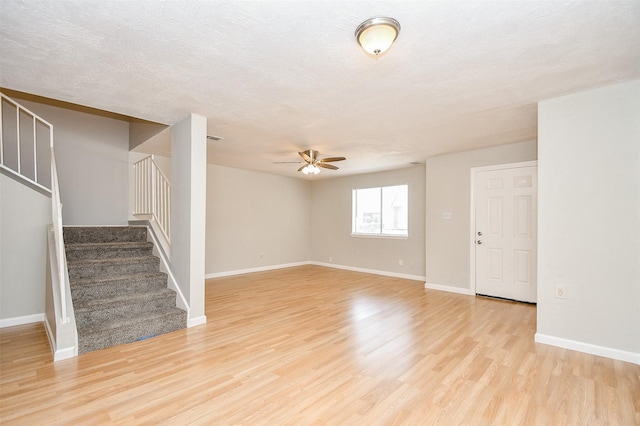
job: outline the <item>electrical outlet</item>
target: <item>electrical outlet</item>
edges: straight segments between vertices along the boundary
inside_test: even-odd
[[[332,263],[333,259],[332,261],[332,257],[329,257],[329,262]]]
[[[555,290],[555,297],[558,298],[564,299],[566,298],[567,290],[567,286],[565,285],[556,285]]]
[[[399,266],[403,266],[403,261],[401,258],[399,261]]]

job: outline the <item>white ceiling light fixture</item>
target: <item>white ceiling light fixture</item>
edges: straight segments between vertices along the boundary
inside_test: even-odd
[[[313,164],[309,164],[305,166],[301,171],[306,175],[312,174],[316,175],[320,172],[320,168]]]
[[[398,36],[401,27],[398,21],[392,18],[386,17],[377,17],[366,20],[358,26],[355,32],[355,36],[358,42],[365,51],[371,55],[379,56],[389,49]]]

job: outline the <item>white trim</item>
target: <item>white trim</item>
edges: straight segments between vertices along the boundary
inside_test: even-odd
[[[549,345],[572,350],[585,353],[608,358],[623,361],[640,365],[640,353],[630,352],[577,341],[547,335],[539,333],[535,333],[535,342]]]
[[[262,267],[216,273],[208,274],[205,275],[205,279],[217,278],[244,274],[258,272],[308,265],[313,265],[359,272],[370,273],[376,275],[388,276],[398,278],[420,281],[424,281],[426,277],[399,273],[361,268],[313,261],[304,261],[302,262],[298,262],[285,264],[273,265]]]
[[[530,167],[539,165],[537,160],[529,160],[531,161],[516,162],[512,163],[498,164],[493,165],[485,166],[472,167],[471,170],[480,172],[483,171],[487,171],[508,169]]]
[[[457,287],[448,285],[425,283],[424,287],[427,289],[450,292],[459,294],[475,296],[475,293],[470,290],[471,289]]]
[[[409,238],[408,234],[404,235],[382,234],[383,233],[377,234],[355,233],[351,232],[351,237],[360,238],[369,238],[392,239],[396,239],[405,240]]]
[[[206,324],[207,320],[206,314],[198,317],[194,318],[189,318],[187,321],[187,328],[188,328],[203,324]]]
[[[157,254],[160,260],[160,270],[168,275],[167,284],[168,288],[176,292],[176,306],[186,311],[187,313],[187,318],[189,318],[190,308],[177,282],[170,266],[170,261],[163,245],[161,244],[153,226],[147,221],[129,221],[130,226],[138,226],[145,227],[147,230],[148,239],[151,238],[151,241],[154,245],[154,254]]]
[[[59,361],[67,359],[76,357],[78,356],[77,351],[75,347],[68,347],[70,348],[65,348],[60,350],[56,350],[54,353],[54,361]]]
[[[508,169],[530,167],[537,167],[539,161],[535,160],[527,161],[513,163],[499,164],[487,166],[471,167],[470,170],[470,203],[469,208],[470,226],[469,230],[470,234],[469,245],[469,278],[470,276],[469,288],[470,294],[476,294],[476,276],[475,247],[476,243],[475,236],[475,200],[474,195],[475,189],[474,187],[475,173],[487,171]]]
[[[46,316],[46,314],[44,320],[45,329],[49,343],[51,349],[54,354],[54,361],[55,359],[55,355],[56,341],[52,330],[50,326],[50,324]]]
[[[0,328],[10,327],[15,326],[34,323],[43,322],[45,321],[45,313],[37,313],[39,314],[25,315],[27,316],[14,317],[10,318],[0,319]]]
[[[56,344],[55,338],[53,337],[53,333],[50,327],[49,321],[45,318],[44,322],[47,336],[49,340],[50,347],[53,353],[53,360],[54,362],[76,357],[78,356],[77,349],[75,346],[73,346],[61,349],[57,349]]]
[[[376,270],[334,264],[332,263],[325,263],[321,262],[309,261],[308,264],[332,268],[352,271],[357,272],[362,272],[377,275],[387,276],[397,278],[419,281],[423,281],[424,282],[426,278],[424,276],[420,276],[393,272]]]
[[[51,189],[47,188],[41,184],[11,169],[3,164],[0,164],[0,173],[4,174],[9,177],[21,183],[26,185],[35,190],[41,194],[49,198],[53,197]]]
[[[238,275],[250,273],[267,271],[272,270],[281,269],[290,267],[301,266],[309,264],[309,262],[298,262],[294,263],[282,264],[276,265],[272,265],[261,267],[238,270],[229,271],[207,274],[205,274],[205,279],[217,278]]]
[[[476,258],[475,247],[476,243],[475,236],[475,199],[474,195],[475,191],[475,186],[474,184],[476,168],[471,167],[470,170],[470,204],[469,209],[470,225],[469,230],[470,234],[469,245],[469,291],[474,294],[476,293]]]

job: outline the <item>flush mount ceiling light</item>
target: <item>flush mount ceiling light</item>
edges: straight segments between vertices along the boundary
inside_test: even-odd
[[[401,28],[399,22],[393,18],[385,17],[379,17],[366,20],[358,26],[355,32],[355,36],[358,42],[367,53],[372,55],[379,56],[389,49],[397,37]]]

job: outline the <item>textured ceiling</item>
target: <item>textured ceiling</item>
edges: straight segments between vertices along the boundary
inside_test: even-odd
[[[640,78],[640,1],[295,1],[77,1],[1,1],[0,8],[0,86],[7,88],[171,125],[192,112],[208,117],[208,133],[224,137],[223,141],[209,142],[208,162],[299,177],[296,164],[271,164],[275,161],[297,161],[297,152],[312,147],[327,156],[346,156],[338,171],[324,171],[312,179],[404,167],[434,155],[532,139],[537,135],[537,101],[594,87]],[[363,20],[376,16],[391,16],[403,26],[396,43],[385,56],[375,59],[365,55],[354,39],[354,30]],[[159,153],[170,151],[160,137],[152,146]]]

